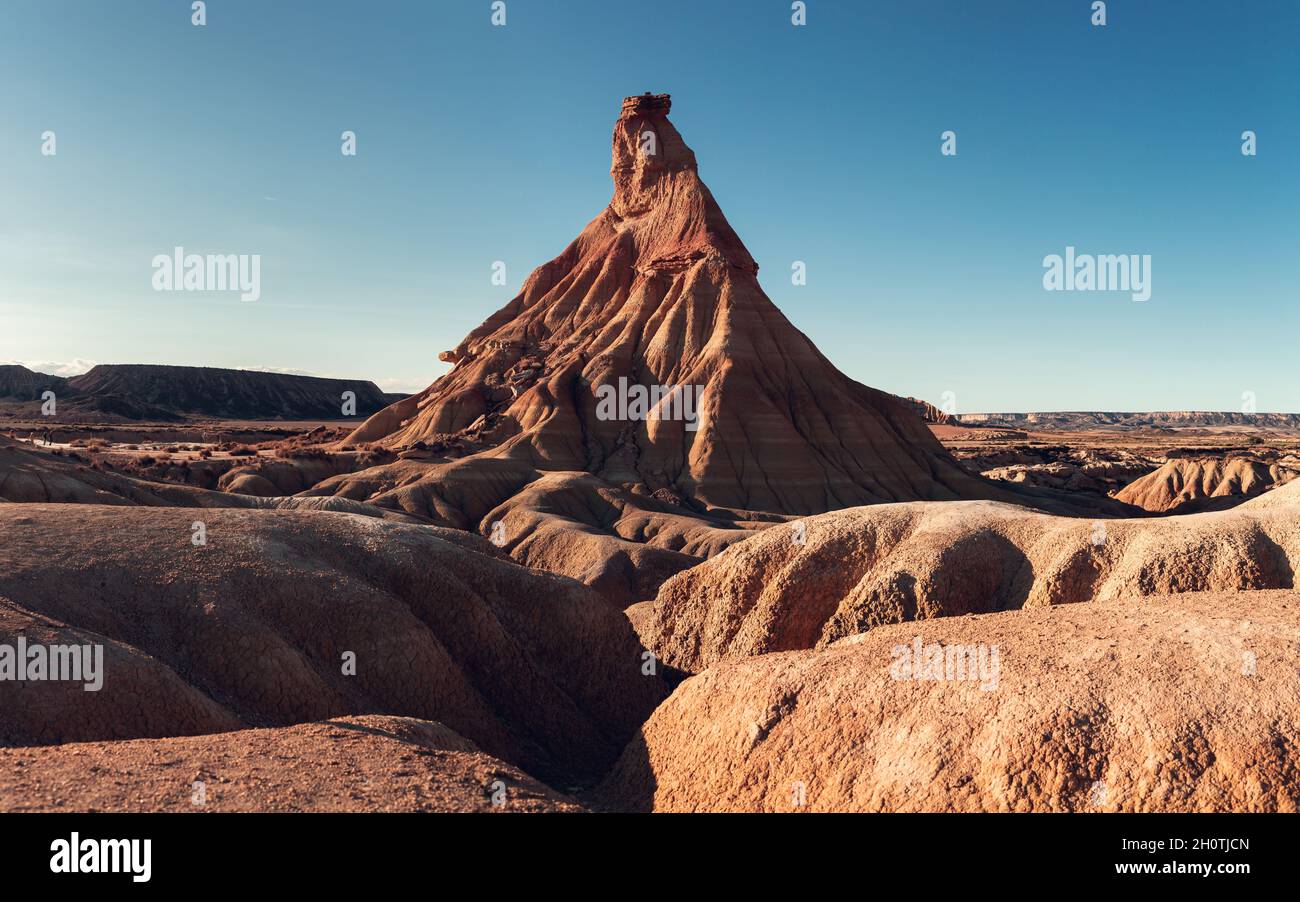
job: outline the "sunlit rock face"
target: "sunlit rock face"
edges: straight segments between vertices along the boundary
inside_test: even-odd
[[[697,507],[803,514],[874,502],[1011,496],[963,470],[947,455],[913,410],[895,397],[861,385],[839,372],[775,306],[758,283],[758,267],[698,174],[695,155],[669,120],[669,96],[648,94],[625,99],[612,135],[613,200],[558,257],[533,271],[516,297],[442,357],[456,367],[424,391],[376,413],[348,439],[399,447],[442,442],[545,471],[583,471],[621,485],[667,492]],[[619,383],[650,395],[649,405],[620,405],[616,417],[600,409],[600,399]],[[689,405],[654,404],[655,390],[688,392]]]

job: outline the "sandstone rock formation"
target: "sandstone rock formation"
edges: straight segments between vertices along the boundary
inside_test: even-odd
[[[398,461],[328,478],[304,494],[337,495],[486,535],[502,527],[501,541],[517,560],[578,578],[620,606],[648,600],[665,578],[744,537],[748,530],[795,515],[895,500],[990,498],[1078,515],[1118,516],[1133,511],[1101,494],[1088,497],[990,482],[956,464],[908,402],[844,377],[775,307],[759,285],[756,265],[698,175],[695,157],[666,116],[671,106],[666,94],[627,98],[612,137],[612,202],[559,257],[533,271],[519,295],[441,357],[455,367],[427,389],[374,414],[345,440],[348,445],[375,442],[400,453]],[[663,400],[653,416],[607,399],[672,386],[696,401]],[[264,481],[232,477],[232,488],[256,495],[273,491]]]
[[[680,685],[632,742],[597,794],[607,807],[663,811],[1297,811],[1300,807],[1300,673],[1295,666],[1300,596],[1290,591],[1139,598],[885,626],[822,649],[767,655],[717,665]],[[910,668],[917,640],[928,663],[939,645],[943,668]]]
[[[156,491],[150,484],[114,473],[99,471],[69,457],[57,456],[0,436],[0,502],[26,503],[37,502],[119,504],[164,504],[163,495],[181,487],[159,486]]]
[[[579,812],[582,806],[505,763],[482,753],[475,745],[439,723],[411,718],[370,716],[340,718],[288,727],[161,739],[67,744],[55,747],[0,748],[0,810],[11,812],[196,812]]]
[[[1300,471],[1272,463],[1241,457],[1226,458],[1189,458],[1170,460],[1155,471],[1134,481],[1115,494],[1118,500],[1150,511],[1190,513],[1199,510],[1228,507],[1294,479]]]
[[[274,497],[281,494],[277,489],[275,485],[262,475],[249,469],[241,468],[230,471],[221,478],[219,485],[222,491],[243,495],[249,495],[259,497]]]
[[[891,500],[1020,497],[957,466],[905,401],[844,377],[772,304],[757,281],[758,268],[699,176],[694,156],[668,118],[668,95],[628,97],[612,134],[613,200],[560,256],[531,273],[520,294],[442,357],[456,366],[427,389],[372,416],[348,440],[381,443],[394,448],[459,439],[506,470],[585,471],[615,485],[643,486],[650,494],[664,489],[698,508],[799,514]],[[662,404],[659,418],[603,417],[598,408],[604,390],[620,385],[698,390],[698,429],[688,428],[687,411]],[[419,478],[443,486],[459,478],[483,478],[485,470],[429,469]],[[412,484],[393,473],[385,485],[410,489]]]
[[[1146,454],[1120,448],[1078,447],[1037,443],[1020,443],[1026,436],[1008,433],[986,427],[978,427],[978,431],[986,433],[989,438],[1011,442],[984,447],[968,445],[952,449],[955,457],[965,466],[987,478],[1072,492],[1114,493],[1132,481],[1157,469],[1162,461]],[[945,441],[966,442],[981,440],[969,435],[977,430],[968,430],[966,435],[944,436]],[[1129,516],[1141,516],[1141,508],[1130,508]],[[931,427],[949,430],[957,427]]]
[[[655,601],[636,612],[635,621],[645,646],[672,667],[695,673],[720,659],[821,646],[859,632],[904,621],[1155,594],[1292,587],[1300,556],[1300,494],[1290,493],[1290,503],[1252,509],[1269,494],[1231,511],[1153,519],[1096,521],[1058,517],[993,502],[908,503],[857,508],[822,515],[768,529],[664,583]]]
[[[934,405],[926,401],[910,397],[901,399],[927,423],[940,425],[947,424],[953,419],[950,415],[944,412]]]
[[[9,744],[71,742],[301,723],[349,714],[384,713],[438,720],[492,754],[560,787],[592,779],[601,774],[666,691],[660,677],[643,675],[643,651],[623,614],[571,579],[528,570],[483,549],[485,540],[463,533],[338,513],[129,507],[0,504],[0,592],[10,616],[0,641],[12,643],[27,624],[96,639],[107,647],[104,686],[95,693],[69,682],[0,683],[0,720]],[[205,544],[194,544],[194,520],[203,522]],[[44,716],[62,708],[67,717]]]

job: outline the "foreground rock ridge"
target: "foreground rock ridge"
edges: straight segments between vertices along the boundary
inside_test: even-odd
[[[97,811],[120,812],[580,812],[583,807],[479,748],[438,722],[372,714],[278,728],[240,730],[203,736],[70,744],[47,748],[0,748],[0,797],[9,811],[66,812]]]
[[[349,442],[379,442],[397,448],[471,434],[487,455],[546,470],[586,471],[613,483],[666,492],[706,507],[805,514],[882,501],[1016,496],[965,471],[949,457],[908,402],[859,384],[838,371],[782,314],[759,286],[756,264],[698,174],[695,156],[668,118],[671,104],[666,94],[627,98],[612,134],[613,200],[558,257],[534,270],[519,295],[441,357],[455,368],[424,391],[376,413],[353,433]],[[698,387],[698,429],[683,419],[602,420],[597,411],[599,387],[617,385],[622,378],[630,385]]]
[[[667,690],[658,676],[642,674],[643,651],[624,615],[573,580],[523,568],[498,554],[488,542],[467,533],[355,515],[313,511],[206,510],[206,545],[191,544],[192,509],[77,505],[0,504],[0,642],[14,644],[18,635],[47,644],[101,644],[106,676],[98,692],[69,681],[0,682],[0,745],[37,745],[220,732],[252,726],[283,726],[347,715],[385,713],[438,721],[493,755],[559,787],[580,784],[601,775]]]
[[[655,811],[1052,812],[1178,811],[1296,812],[1300,807],[1295,751],[1300,740],[1300,674],[1295,666],[1300,596],[1288,590],[1117,600],[884,626],[820,649],[765,655],[722,663],[683,683],[652,716],[597,793],[604,807]],[[917,647],[978,650],[978,664],[956,680],[895,666],[905,652]]]
[[[1300,555],[1300,482],[1292,482],[1230,510],[1156,519],[1093,521],[1055,516],[995,502],[900,503],[837,511],[769,529],[664,582],[655,600],[637,605],[629,612],[646,647],[672,667],[696,673],[719,660],[821,646],[882,626],[907,621],[1160,594],[1293,588]]]

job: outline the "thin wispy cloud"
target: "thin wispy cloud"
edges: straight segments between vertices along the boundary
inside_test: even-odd
[[[30,360],[9,359],[0,361],[0,365],[21,365],[32,371],[44,374],[65,377],[77,376],[85,373],[98,364],[99,361],[77,358],[68,361]]]

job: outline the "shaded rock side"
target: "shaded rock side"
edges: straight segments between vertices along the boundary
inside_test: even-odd
[[[559,786],[601,774],[666,690],[659,677],[642,675],[642,649],[623,614],[573,580],[531,570],[471,547],[487,543],[467,534],[454,543],[434,529],[356,515],[310,511],[203,510],[206,545],[193,544],[194,510],[50,505],[0,505],[0,592],[13,613],[2,641],[13,643],[27,618],[80,635],[98,635],[106,645],[104,686],[89,693],[73,682],[0,683],[0,718],[10,744],[84,741],[259,726],[280,726],[352,714],[384,713],[439,720],[489,753]],[[53,709],[70,713],[42,721],[41,714]]]

